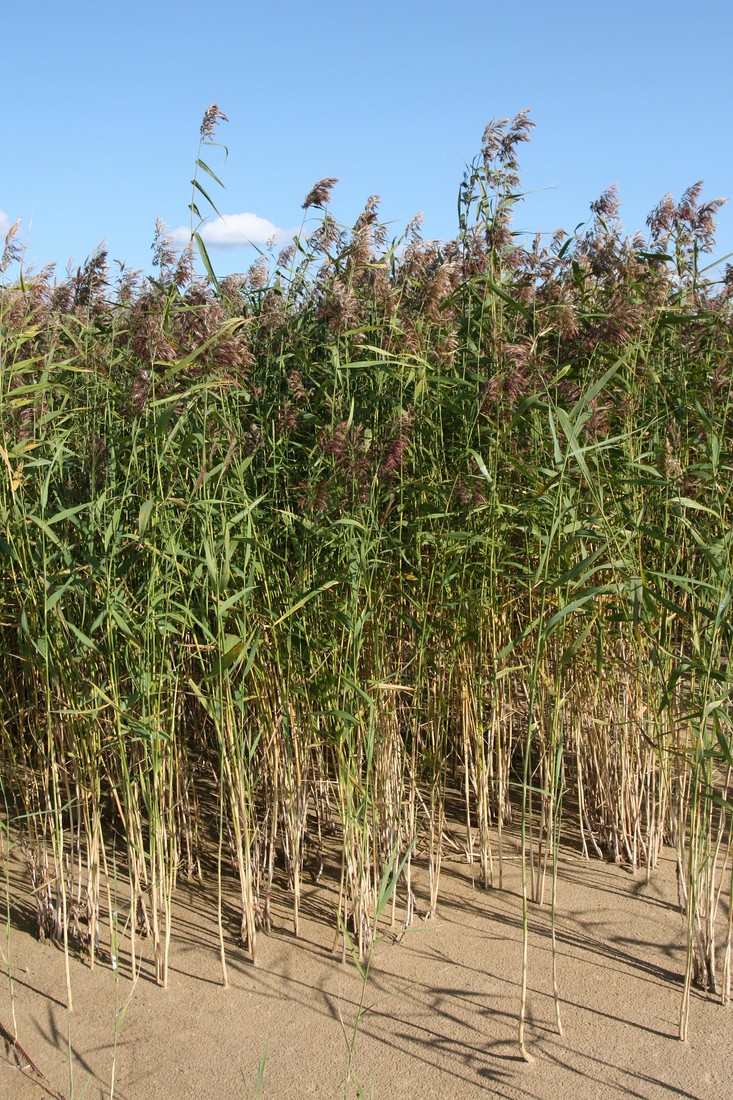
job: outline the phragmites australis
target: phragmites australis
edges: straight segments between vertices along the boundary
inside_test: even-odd
[[[388,477],[402,468],[410,443],[410,432],[414,419],[414,411],[411,405],[401,415],[397,420],[382,463],[380,473],[384,477]]]
[[[648,216],[647,225],[651,234],[651,242],[664,248],[672,241],[677,241],[678,245],[689,246],[694,243],[701,252],[708,253],[712,251],[715,241],[716,222],[715,217],[727,200],[720,198],[712,199],[705,203],[699,203],[703,185],[701,180],[687,188],[676,206],[670,193],[666,194]]]
[[[318,181],[308,193],[302,205],[303,209],[307,209],[311,207],[317,207],[322,209],[330,200],[333,187],[339,182],[337,178],[329,177],[325,177]]]
[[[153,255],[153,266],[159,269],[162,278],[171,271],[178,259],[178,254],[174,244],[174,240],[162,218],[158,216],[156,220],[155,233],[151,248]]]
[[[518,170],[517,145],[530,140],[532,130],[535,124],[529,119],[529,109],[523,109],[512,119],[491,120],[485,128],[482,141],[482,156],[484,167],[490,181],[497,185],[503,183],[511,187],[517,186],[519,182]]]
[[[22,257],[23,249],[19,242],[15,239],[21,223],[21,219],[19,217],[6,233],[2,255],[0,257],[0,273],[2,273],[13,263],[17,261]]]
[[[200,136],[202,141],[208,141],[212,139],[215,133],[218,121],[228,121],[227,117],[214,102],[206,110],[200,128]]]
[[[254,963],[256,930],[290,899],[297,938],[301,883],[323,872],[320,844],[340,881],[334,920],[356,962],[391,915],[407,929],[416,913],[410,875],[431,916],[439,905],[441,863],[457,829],[466,829],[466,882],[502,888],[502,864],[526,823],[526,853],[537,853],[521,904],[542,904],[545,873],[554,873],[567,820],[584,853],[651,872],[667,841],[675,846],[687,928],[687,986],[724,989],[729,976],[710,910],[731,865],[729,725],[714,699],[730,696],[731,496],[733,269],[697,262],[712,240],[715,210],[697,187],[660,205],[644,238],[625,234],[614,188],[599,196],[583,229],[528,239],[511,231],[516,157],[529,123],[522,117],[489,129],[460,194],[458,236],[446,242],[421,239],[419,219],[388,241],[375,195],[351,224],[327,212],[331,180],[321,180],[305,201],[321,209],[275,262],[272,241],[251,253],[250,270],[216,279],[201,238],[212,212],[195,182],[190,233],[172,234],[159,222],[150,277],[108,276],[103,250],[56,285],[52,271],[0,273],[0,505],[3,509],[0,595],[0,777],[13,817],[5,834],[28,839],[39,931],[134,976],[149,956],[164,986],[177,880],[203,860],[221,866],[202,939],[218,924],[223,984],[234,921]],[[130,912],[124,950],[104,917],[112,888],[102,853],[118,842]],[[213,106],[201,131],[208,140],[221,116]],[[507,884],[517,892],[518,868],[511,853]]]

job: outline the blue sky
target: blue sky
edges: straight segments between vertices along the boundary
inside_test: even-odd
[[[229,160],[213,149],[206,156],[226,184],[218,205],[231,219],[227,243],[211,251],[218,273],[245,270],[256,254],[242,240],[250,233],[261,240],[273,227],[287,233],[300,225],[302,200],[316,179],[339,177],[330,210],[341,221],[352,224],[371,193],[382,196],[381,214],[397,236],[414,214],[423,211],[425,237],[446,239],[456,233],[456,195],[465,164],[478,152],[485,123],[529,107],[536,127],[531,145],[522,147],[522,189],[531,193],[515,215],[515,229],[550,233],[560,225],[568,231],[587,218],[589,203],[611,184],[617,183],[627,230],[643,228],[646,214],[669,190],[676,199],[691,182],[705,180],[704,199],[733,195],[733,6],[727,0],[580,2],[576,0],[453,3],[405,0],[350,2],[131,0],[116,6],[95,0],[36,0],[32,6],[6,5],[0,20],[4,41],[4,86],[0,156],[0,231],[21,216],[27,265],[81,263],[101,240],[129,267],[149,268],[156,216],[173,228],[188,225],[191,178],[202,114],[213,101],[229,116],[218,132],[229,147]],[[720,212],[717,257],[733,250],[733,201]]]

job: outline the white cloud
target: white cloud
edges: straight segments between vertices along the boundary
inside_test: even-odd
[[[7,214],[2,210],[0,210],[0,238],[4,239],[10,227],[10,220]]]
[[[202,238],[207,247],[221,249],[256,245],[262,247],[272,240],[277,244],[283,243],[292,235],[290,231],[281,229],[268,220],[250,212],[227,214],[205,224],[199,231]],[[178,227],[172,234],[175,240],[181,243],[187,243],[191,231],[185,227]]]

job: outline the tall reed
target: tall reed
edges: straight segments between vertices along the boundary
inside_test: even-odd
[[[438,912],[449,825],[459,820],[482,887],[503,887],[506,829],[519,821],[522,843],[524,952],[519,1045],[527,1055],[525,999],[532,904],[557,903],[559,845],[572,830],[587,856],[626,862],[652,875],[664,843],[675,847],[688,941],[679,1034],[686,1035],[692,984],[730,998],[730,919],[719,921],[733,889],[731,838],[731,274],[716,282],[700,263],[713,247],[718,200],[703,203],[698,185],[651,213],[647,238],[625,236],[614,192],[603,194],[577,233],[522,243],[510,222],[521,194],[517,151],[531,133],[528,115],[490,124],[459,191],[457,237],[441,244],[421,240],[418,220],[391,241],[373,196],[351,228],[337,225],[327,208],[334,179],[321,180],[306,198],[304,230],[279,257],[265,252],[245,275],[215,278],[200,232],[206,178],[219,180],[202,156],[224,116],[213,106],[204,118],[193,183],[191,243],[199,245],[207,279],[196,277],[190,249],[177,256],[161,224],[155,240],[156,278],[112,280],[101,250],[65,282],[48,271],[13,278],[13,231],[6,242],[0,298],[0,668],[0,770],[10,827],[23,836],[40,933],[64,942],[71,1007],[71,950],[94,962],[103,948],[106,852],[114,836],[124,850],[128,931],[133,975],[151,938],[155,980],[168,982],[173,898],[179,875],[215,875],[222,978],[227,981],[227,953],[244,946],[254,963],[258,934],[271,930],[273,890],[288,890],[298,935],[304,874],[321,879],[334,844],[340,877],[334,925],[346,953],[367,960],[381,919],[405,925]],[[223,899],[230,874],[237,883],[240,914],[231,925]],[[560,975],[554,958],[552,981],[560,1029]]]

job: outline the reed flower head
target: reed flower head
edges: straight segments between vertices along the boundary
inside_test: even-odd
[[[403,465],[410,443],[410,432],[414,418],[412,406],[400,416],[396,424],[393,436],[388,445],[381,469],[382,476],[388,477],[399,470]]]
[[[173,273],[173,283],[178,289],[182,289],[191,283],[194,276],[194,265],[193,242],[189,242],[182,252],[177,260]]]
[[[612,220],[618,217],[620,208],[620,201],[618,197],[616,184],[603,191],[597,200],[591,202],[590,209],[595,216],[606,221]]]
[[[228,121],[227,116],[220,110],[216,104],[212,103],[206,110],[200,128],[200,136],[202,141],[208,141],[212,139],[215,133],[218,121]]]
[[[288,268],[294,259],[296,250],[294,245],[290,244],[281,250],[277,258],[277,268]]]
[[[107,260],[108,254],[107,248],[100,244],[78,270],[73,281],[74,293],[74,306],[95,311],[102,308],[104,297],[104,288],[107,284],[108,266]]]
[[[129,411],[137,415],[141,415],[144,411],[147,404],[150,391],[150,375],[148,371],[143,369],[138,372],[133,380],[129,393]]]
[[[733,264],[729,263],[725,266],[722,282],[722,294],[725,299],[733,298]]]
[[[288,389],[290,393],[295,401],[303,401],[307,395],[306,389],[303,383],[301,373],[293,368],[288,375]]]
[[[9,229],[5,237],[3,252],[0,258],[0,274],[4,273],[11,264],[21,259],[23,252],[23,248],[16,239],[17,234],[21,223],[20,217]]]
[[[156,216],[155,234],[151,247],[153,254],[153,265],[159,269],[162,277],[169,273],[177,262],[178,256],[173,239],[164,220]]]
[[[325,177],[317,182],[308,193],[302,205],[304,210],[312,207],[324,208],[330,200],[333,187],[339,182],[337,178],[329,177]]]
[[[255,289],[261,289],[267,284],[269,273],[269,264],[265,256],[259,256],[250,266],[247,273],[247,283],[250,288]]]
[[[330,214],[326,213],[321,222],[310,236],[309,241],[310,247],[313,253],[328,253],[332,248],[339,252],[345,243],[344,232]]]

